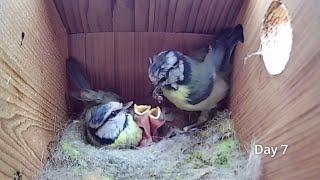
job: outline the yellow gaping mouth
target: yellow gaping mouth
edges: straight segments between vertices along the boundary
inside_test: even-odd
[[[148,113],[151,108],[151,106],[147,105],[140,105],[134,104],[134,112],[138,115],[143,115],[147,113]]]

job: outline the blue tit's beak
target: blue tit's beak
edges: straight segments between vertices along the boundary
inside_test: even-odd
[[[133,105],[133,101],[131,101],[123,105],[122,110],[126,110],[132,106]]]

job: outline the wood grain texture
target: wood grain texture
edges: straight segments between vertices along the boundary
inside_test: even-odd
[[[47,149],[48,145],[53,139],[55,135],[65,122],[66,116],[65,92],[66,88],[65,60],[68,54],[67,39],[67,34],[53,1],[37,0],[24,1],[20,0],[15,1],[5,0],[1,2],[0,11],[0,33],[1,40],[0,45],[0,158],[0,179],[13,179],[13,174],[17,171],[22,172],[23,179],[34,179],[41,171],[47,159],[48,152]],[[22,31],[26,34],[21,46]]]
[[[167,16],[169,8],[169,5],[170,1],[168,0],[165,0],[161,1],[156,1],[155,14],[155,20],[154,31],[159,32],[164,32],[166,30],[167,20]]]
[[[197,14],[196,22],[194,27],[194,31],[192,32],[198,33],[202,33],[204,31],[206,20],[210,12],[214,12],[215,11],[210,11],[210,6],[213,1],[211,0],[202,0],[199,8],[199,12]]]
[[[113,12],[113,31],[118,32],[126,32],[133,31],[134,29],[134,0],[116,0],[114,5]]]
[[[197,0],[199,1],[194,1],[192,2],[192,6],[190,12],[187,25],[186,30],[186,32],[191,32],[189,33],[193,32],[197,19],[197,18],[199,11],[200,5],[201,7],[202,0]]]
[[[133,31],[139,32],[139,31],[143,32],[148,31],[148,28],[149,24],[148,25],[149,19],[149,6],[150,0],[138,0],[140,1],[135,1],[134,17],[135,19],[135,30]]]
[[[176,49],[185,52],[207,45],[213,36],[207,35],[193,34],[153,32],[107,32],[105,33],[99,33],[77,34],[69,35],[69,47],[71,56],[83,58],[83,47],[85,47],[85,60],[80,60],[87,70],[93,84],[96,89],[111,89],[123,97],[126,101],[133,100],[138,103],[146,103],[153,104],[155,103],[151,96],[152,87],[148,75],[147,71],[149,64],[148,58],[166,49]]]
[[[77,33],[100,32],[129,32],[133,31],[144,32],[177,32],[202,33],[211,34],[225,28],[230,27],[233,23],[241,7],[244,0],[157,0],[54,0],[65,26],[69,33],[73,34]]]
[[[178,0],[173,23],[173,31],[176,32],[185,32],[186,30],[189,17],[193,2],[193,0]]]
[[[87,19],[83,19],[87,21],[88,26],[89,24],[89,28],[86,32],[95,32],[112,31],[113,29],[112,17],[113,17],[112,11],[113,5],[112,0],[93,0],[95,1],[90,0],[86,0],[86,4],[83,3],[83,11],[86,12]],[[87,5],[87,10],[88,11],[85,11],[85,5]]]
[[[263,179],[319,179],[320,175],[320,145],[319,141],[320,135],[320,86],[319,82],[320,74],[320,36],[318,32],[320,25],[320,14],[319,10],[320,6],[320,2],[316,0],[287,0],[283,1],[289,12],[293,30],[293,44],[290,58],[286,68],[282,74],[275,76],[269,75],[265,68],[261,57],[254,57],[244,64],[243,58],[247,55],[258,50],[260,41],[260,31],[263,17],[271,1],[246,1],[241,12],[237,22],[242,22],[244,26],[245,43],[237,47],[234,64],[235,69],[233,73],[231,93],[231,105],[232,116],[236,123],[236,128],[241,141],[244,147],[248,148],[251,141],[254,138],[256,142],[265,146],[278,146],[282,144],[287,144],[288,148],[286,154],[279,153],[276,157],[272,158],[269,156],[263,156]]]

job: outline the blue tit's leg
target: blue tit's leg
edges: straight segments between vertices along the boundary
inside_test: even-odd
[[[167,133],[164,137],[165,138],[170,138],[183,133],[185,132],[180,129],[175,127],[170,127],[169,131]]]
[[[189,130],[197,127],[202,125],[208,121],[209,120],[209,116],[210,110],[203,110],[198,118],[198,121],[195,123],[190,125],[183,128],[184,131],[189,131]]]

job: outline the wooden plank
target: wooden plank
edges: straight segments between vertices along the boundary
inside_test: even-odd
[[[74,19],[75,23],[74,21],[76,27],[76,31],[77,33],[81,32],[80,33],[84,32],[81,16],[80,10],[79,7],[79,2],[81,1],[77,0],[72,0],[72,8],[71,8],[73,13]]]
[[[210,11],[209,9],[210,12],[214,11],[213,12],[211,15],[211,17],[206,19],[206,23],[203,29],[203,33],[211,33],[215,31],[213,30],[216,30],[218,23],[220,18],[223,18],[224,14],[224,7],[225,7],[227,3],[225,2],[229,2],[232,0],[227,0],[225,1],[216,1],[216,3],[212,3],[213,7],[210,7]],[[227,11],[229,13],[233,13],[228,11]]]
[[[102,89],[114,91],[116,88],[115,72],[113,69],[115,69],[115,67],[112,69],[112,65],[115,64],[115,46],[114,48],[115,44],[111,42],[115,42],[114,37],[114,33],[107,33],[105,34],[104,35],[104,60],[104,64],[102,67],[102,72],[103,70],[102,77],[102,83],[101,87]]]
[[[138,32],[143,32],[148,31],[149,22],[148,24],[149,18],[149,6],[150,1],[148,0],[138,0],[140,1],[135,1],[135,6],[134,15],[135,21],[134,19],[135,25],[135,31]]]
[[[80,16],[81,18],[78,4],[78,0],[67,0],[58,2],[56,3],[62,3],[63,8],[65,13],[66,18],[70,32],[71,33],[75,33],[84,32],[83,30],[82,23],[80,18]]]
[[[159,32],[165,32],[167,23],[167,18],[169,6],[170,1],[168,0],[164,0],[160,1],[156,1],[156,6],[155,15],[156,13],[155,26],[154,31]]]
[[[243,0],[229,0],[223,1],[213,0],[140,0],[136,1],[132,0],[96,0],[92,1],[88,0],[55,0],[58,9],[62,19],[70,33],[93,32],[106,32],[110,31],[121,32],[127,32],[132,31],[143,32],[147,31],[152,32],[179,32],[212,33],[216,26],[220,29],[224,28],[225,24],[230,25],[230,21],[234,21],[241,7]]]
[[[88,13],[89,1],[87,0],[78,0],[78,6],[80,13],[79,17],[76,18],[80,19],[81,25],[82,23],[83,31],[84,33],[91,32],[89,28],[88,16],[89,12]],[[92,2],[91,0],[90,2]]]
[[[247,148],[253,138],[260,144],[267,146],[278,146],[282,144],[287,144],[288,148],[285,154],[279,153],[273,158],[263,155],[263,179],[318,179],[320,176],[320,150],[319,152],[320,145],[319,141],[320,133],[319,129],[320,125],[319,117],[320,113],[320,87],[319,83],[320,53],[319,49],[320,43],[320,36],[318,32],[320,24],[318,19],[320,15],[318,9],[320,5],[319,1],[313,0],[310,1],[288,0],[283,1],[287,7],[291,20],[293,31],[293,44],[290,59],[285,70],[282,74],[275,76],[270,76],[266,70],[260,57],[254,57],[249,60],[247,64],[243,64],[243,57],[259,48],[260,29],[263,17],[271,1],[259,1],[246,1],[244,7],[247,9],[242,9],[238,21],[244,25],[245,34],[245,43],[237,47],[234,64],[235,69],[232,76],[231,101],[230,108],[231,106],[232,116],[236,123],[236,128],[242,144]],[[307,19],[308,23],[304,23]]]
[[[95,33],[88,33],[90,34],[86,34],[85,41],[85,57],[87,74],[90,81],[92,85],[96,88],[98,88],[99,85],[98,85],[100,77],[99,78],[98,73],[100,69],[97,69],[96,63],[101,61],[101,58],[99,58],[103,53],[103,40],[104,42],[103,34]]]
[[[176,7],[177,9],[177,4],[178,0],[170,0],[167,18],[166,32],[172,32],[173,30],[173,26],[175,17]]]
[[[202,1],[203,0],[196,0],[198,1],[193,1],[192,7],[190,11],[190,15],[189,16],[187,25],[186,32],[190,32],[190,34],[194,30],[197,19],[198,13],[200,12],[199,9],[201,5]]]
[[[230,11],[232,4],[236,1],[230,0],[226,0],[224,6],[220,8],[221,10],[219,14],[220,15],[215,25],[211,24],[211,26],[209,30],[209,32],[214,33],[214,32],[218,33],[222,31],[222,30],[226,28],[227,21],[228,17],[228,15],[236,13],[234,11]],[[217,12],[219,12],[218,10]]]
[[[102,32],[113,31],[112,12],[112,7],[113,5],[112,0],[96,0],[92,1],[88,0],[88,6],[86,11],[87,13],[88,22],[90,31],[88,32]],[[116,14],[115,20],[119,21],[122,19],[118,19],[119,14]],[[126,21],[125,23],[130,23]],[[118,27],[116,28],[120,28],[122,27]]]
[[[232,6],[230,8],[230,12],[234,12],[233,13],[229,13],[227,18],[226,20],[226,24],[225,26],[226,28],[234,26],[234,22],[239,14],[240,11],[243,4],[244,4],[245,0],[236,0],[238,1],[233,1]],[[245,10],[245,7],[244,8]]]
[[[203,32],[203,28],[205,24],[207,15],[208,15],[210,9],[208,8],[210,8],[211,0],[202,0],[198,15],[197,16],[196,24],[194,30],[195,33],[201,33]]]
[[[0,44],[0,151],[0,179],[13,179],[12,175],[17,171],[21,171],[23,175],[23,179],[35,179],[40,172],[46,161],[48,153],[47,148],[48,144],[52,141],[56,133],[62,126],[66,118],[65,96],[66,86],[65,60],[67,57],[67,35],[60,17],[56,9],[53,1],[37,0],[31,0],[27,2],[20,0],[14,2],[7,0],[1,2],[0,11],[5,13],[0,14],[0,24],[1,28],[0,33],[2,40]],[[21,46],[21,35],[24,31],[25,37]],[[35,11],[35,9],[41,9],[41,11]]]
[[[72,4],[72,0],[64,0],[66,1],[62,1],[58,2],[61,3],[63,7],[65,13],[66,19],[66,23],[67,21],[69,33],[76,33],[78,32],[77,29],[75,22],[75,17],[73,13]]]
[[[161,33],[135,33],[134,41],[135,61],[138,66],[134,72],[135,86],[137,89],[135,92],[135,97],[134,99],[136,104],[152,104],[155,102],[150,97],[152,90],[152,86],[148,77],[148,71],[147,71],[149,64],[149,60],[148,58],[152,55],[158,53],[162,45],[161,39],[162,41],[163,39],[163,34]],[[155,47],[155,44],[159,45],[159,48]]]
[[[187,25],[189,17],[189,16],[191,9],[193,0],[178,0],[178,1],[175,14],[173,25],[173,31],[176,32],[185,32],[186,30]]]
[[[57,9],[60,15],[60,17],[63,23],[65,28],[66,28],[67,32],[70,33],[70,28],[68,24],[67,19],[63,5],[60,0],[54,0],[56,9]]]
[[[97,89],[115,89],[115,76],[114,67],[115,63],[114,52],[114,33],[91,33],[86,35],[86,51],[85,49],[86,55],[85,62],[86,62],[85,66],[93,86]],[[77,50],[74,52],[77,53]]]
[[[210,4],[209,11],[206,17],[204,27],[203,25],[202,33],[211,33],[210,30],[211,24],[215,24],[213,22],[218,19],[221,15],[220,13],[222,12],[222,7],[225,3],[225,1],[213,0]],[[216,26],[212,26],[213,28]]]
[[[134,48],[134,33],[115,33],[115,45],[114,43],[115,51],[115,64],[114,68],[115,70],[115,78],[116,88],[120,96],[125,97],[123,98],[127,101],[131,101],[134,96],[135,90],[135,82],[138,80],[133,77],[137,67],[136,64],[134,60],[134,53],[135,55]],[[112,70],[111,68],[108,70]]]
[[[148,16],[149,14],[148,30],[149,32],[153,32],[154,30],[154,23],[156,15],[155,12],[156,0],[150,0],[149,7],[149,11]]]
[[[134,29],[134,0],[115,0],[114,8],[113,13],[113,31],[118,32],[124,32],[133,31]]]

